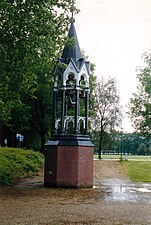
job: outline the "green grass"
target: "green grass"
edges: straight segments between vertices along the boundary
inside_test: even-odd
[[[43,168],[44,164],[44,159],[43,155],[38,152],[35,152],[31,150],[26,150],[14,148],[4,148],[0,147],[0,183],[3,184],[8,185],[14,183],[16,180],[33,175],[36,172]]]
[[[122,164],[126,172],[131,180],[137,182],[151,182],[151,162],[149,161],[121,161]]]
[[[127,155],[128,160],[131,161],[151,161],[151,156],[147,156],[133,155]],[[101,156],[103,160],[104,159],[112,159],[117,160],[115,159],[120,160],[121,156],[120,154],[118,155],[103,155]],[[96,155],[94,155],[94,159],[96,159],[99,157]],[[125,155],[122,155],[123,161],[125,159]]]

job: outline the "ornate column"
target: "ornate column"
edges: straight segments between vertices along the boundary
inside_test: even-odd
[[[85,134],[89,133],[88,132],[88,115],[89,101],[89,91],[87,88],[85,91]]]
[[[66,92],[65,88],[63,88],[62,93],[62,100],[61,115],[61,134],[65,134],[65,118],[66,104]]]

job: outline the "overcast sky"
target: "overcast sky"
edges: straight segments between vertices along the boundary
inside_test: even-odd
[[[132,95],[132,93],[136,91],[137,82],[136,77],[136,68],[144,63],[141,57],[144,52],[151,52],[151,0],[76,0],[76,6],[82,11],[77,15],[75,16],[76,20],[75,25],[80,46],[85,52],[91,62],[95,63],[96,67],[96,76],[111,76],[116,78],[118,87],[123,105],[126,105]],[[126,118],[123,122],[123,126],[124,130],[131,131],[130,121]]]

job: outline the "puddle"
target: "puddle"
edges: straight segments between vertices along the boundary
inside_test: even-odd
[[[30,180],[24,180],[22,181],[16,185],[16,188],[27,189],[38,189],[43,188],[44,185],[42,180],[32,180],[34,181]]]
[[[124,202],[143,203],[151,203],[151,183],[149,183],[133,182],[128,180],[110,179],[105,179],[96,182],[93,187],[93,189],[54,189],[56,195],[60,197],[60,192],[62,197],[64,197],[68,199],[72,196],[71,201],[74,195],[76,200],[76,201],[81,203],[83,200],[83,202],[87,202],[86,200],[92,201],[91,200],[111,202],[121,202],[126,203]],[[46,191],[43,186],[43,182],[42,178],[41,180],[36,179],[36,180],[27,179],[16,185],[17,188],[26,189],[24,190],[37,189],[43,189]]]
[[[104,200],[108,202],[110,201],[131,202],[146,202],[151,203],[151,183],[137,183],[129,181],[124,180],[112,179],[107,179],[99,182],[98,185],[94,186],[94,188],[100,188],[105,194]]]

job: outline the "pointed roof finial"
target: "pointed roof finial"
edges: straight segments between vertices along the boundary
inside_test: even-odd
[[[71,23],[68,35],[69,40],[70,39],[74,39],[75,41],[75,45],[73,46],[69,46],[71,45],[66,44],[63,50],[62,57],[60,58],[72,59],[70,58],[77,60],[81,58],[82,58],[82,56],[78,40],[75,27],[74,24],[75,23]]]

